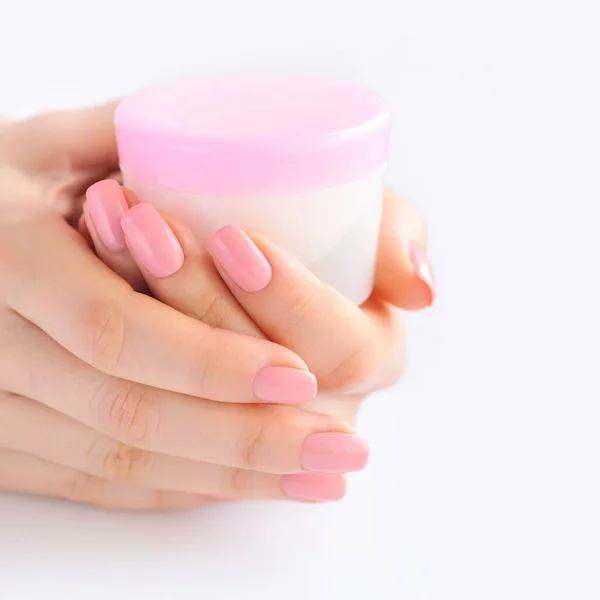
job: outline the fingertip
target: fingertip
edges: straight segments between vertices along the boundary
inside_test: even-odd
[[[401,309],[409,311],[417,311],[425,309],[433,305],[436,298],[436,291],[422,277],[422,275],[413,272],[407,277],[395,277],[393,282],[389,282],[377,285],[373,296]]]
[[[127,211],[128,207],[120,185],[112,179],[105,179],[95,183],[87,189],[85,210],[87,223],[95,242],[97,238],[111,254],[122,252],[125,248],[125,239],[120,226],[121,217]]]
[[[263,291],[268,285],[272,278],[272,267],[268,260],[251,238],[240,228],[234,225],[227,225],[214,233],[209,242],[211,253],[220,266],[234,283],[245,292],[252,293]]]
[[[426,253],[421,244],[412,241],[409,248],[409,255],[415,276],[421,284],[422,297],[425,301],[425,307],[432,305],[435,300],[436,294],[436,285],[431,264]]]
[[[140,203],[124,213],[121,218],[121,226],[128,247],[136,262],[152,277],[160,279],[169,277],[181,269],[185,260],[184,251],[175,234],[159,212],[153,205],[146,203]]]
[[[386,192],[380,237],[375,287],[375,293],[384,300],[400,308],[407,310],[419,310],[432,306],[436,296],[436,286],[432,267],[426,251],[427,243],[427,236],[425,220],[419,211],[406,200],[392,192]]]
[[[253,393],[261,402],[283,404],[297,404],[308,403],[314,399],[318,390],[317,380],[314,374],[301,369],[286,367],[265,367],[258,372],[254,378],[253,385]]]
[[[115,180],[110,178],[106,178],[96,182],[88,187],[86,194],[86,198],[94,197],[99,195],[102,196],[106,194],[117,194],[122,196],[122,189],[120,184]]]

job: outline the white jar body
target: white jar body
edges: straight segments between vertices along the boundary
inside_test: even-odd
[[[208,196],[161,188],[133,178],[124,172],[124,184],[138,194],[140,199],[176,216],[186,224],[205,246],[212,234],[225,225],[235,224],[246,230],[259,233],[284,248],[302,262],[320,279],[333,287],[357,304],[364,302],[371,293],[374,279],[383,194],[382,171],[368,177],[341,187],[296,194],[280,194],[272,196]]]

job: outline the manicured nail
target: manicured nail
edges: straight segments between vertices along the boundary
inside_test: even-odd
[[[281,483],[281,489],[286,496],[299,500],[313,502],[320,502],[337,501],[342,499],[346,492],[346,485],[345,478],[341,475],[305,474],[295,474],[293,475],[283,475]]]
[[[258,372],[255,377],[253,387],[255,396],[260,400],[267,403],[296,404],[312,401],[317,393],[317,383],[316,378],[312,373],[298,369],[283,367],[267,367]]]
[[[369,448],[367,442],[358,436],[353,434],[329,432],[311,434],[303,443],[300,454],[301,466],[308,471],[336,473],[342,473],[363,470],[367,464],[369,457]]]
[[[140,203],[128,210],[121,219],[121,224],[129,247],[137,262],[142,266],[153,276],[159,278],[167,277],[178,271],[184,263],[184,253],[176,237],[155,207],[147,203]]]
[[[120,222],[122,217],[128,209],[126,201],[120,185],[115,180],[105,180],[94,184],[87,190],[86,197],[89,213],[93,226],[105,247],[111,252],[122,252],[125,248],[125,238]]]
[[[435,298],[436,290],[435,281],[429,260],[423,248],[417,243],[413,242],[410,246],[410,259],[417,277],[427,285],[429,289],[431,298],[430,304],[432,304]]]
[[[215,233],[210,240],[210,247],[216,259],[231,279],[243,290],[247,292],[257,292],[265,288],[270,281],[272,272],[270,265],[265,257],[254,243],[238,226],[228,225]]]

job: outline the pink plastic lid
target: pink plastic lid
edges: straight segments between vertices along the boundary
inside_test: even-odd
[[[126,98],[117,109],[115,120],[121,169],[133,178],[162,187],[191,193],[229,195],[292,193],[335,187],[356,181],[376,172],[386,164],[390,126],[390,111],[385,102],[372,92],[352,84],[318,78],[294,75],[224,75],[200,77],[152,87]]]

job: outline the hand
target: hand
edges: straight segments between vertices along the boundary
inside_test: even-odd
[[[120,187],[115,181],[103,181],[90,188],[80,228],[105,264],[135,285],[148,289],[158,299],[182,312],[213,326],[273,340],[294,350],[318,377],[320,394],[307,408],[353,422],[361,401],[366,394],[395,383],[402,373],[405,353],[403,328],[398,307],[417,309],[432,304],[434,291],[432,275],[425,253],[425,230],[423,218],[406,202],[391,192],[385,196],[375,290],[371,298],[360,308],[318,280],[292,257],[266,240],[256,237],[254,242],[236,227],[230,226],[217,233],[211,240],[212,257],[198,245],[190,231],[176,218],[139,201],[131,191]]]
[[[104,506],[134,508],[197,506],[214,500],[214,496],[328,500],[343,496],[343,478],[340,474],[315,473],[302,460],[323,434],[365,449],[349,425],[331,417],[269,402],[295,403],[313,399],[316,381],[299,355],[269,341],[213,327],[135,291],[100,262],[70,224],[78,221],[81,196],[89,184],[114,172],[117,166],[112,125],[112,107],[48,115],[0,127],[0,406],[0,489],[63,497]],[[334,450],[321,451],[335,461]]]

